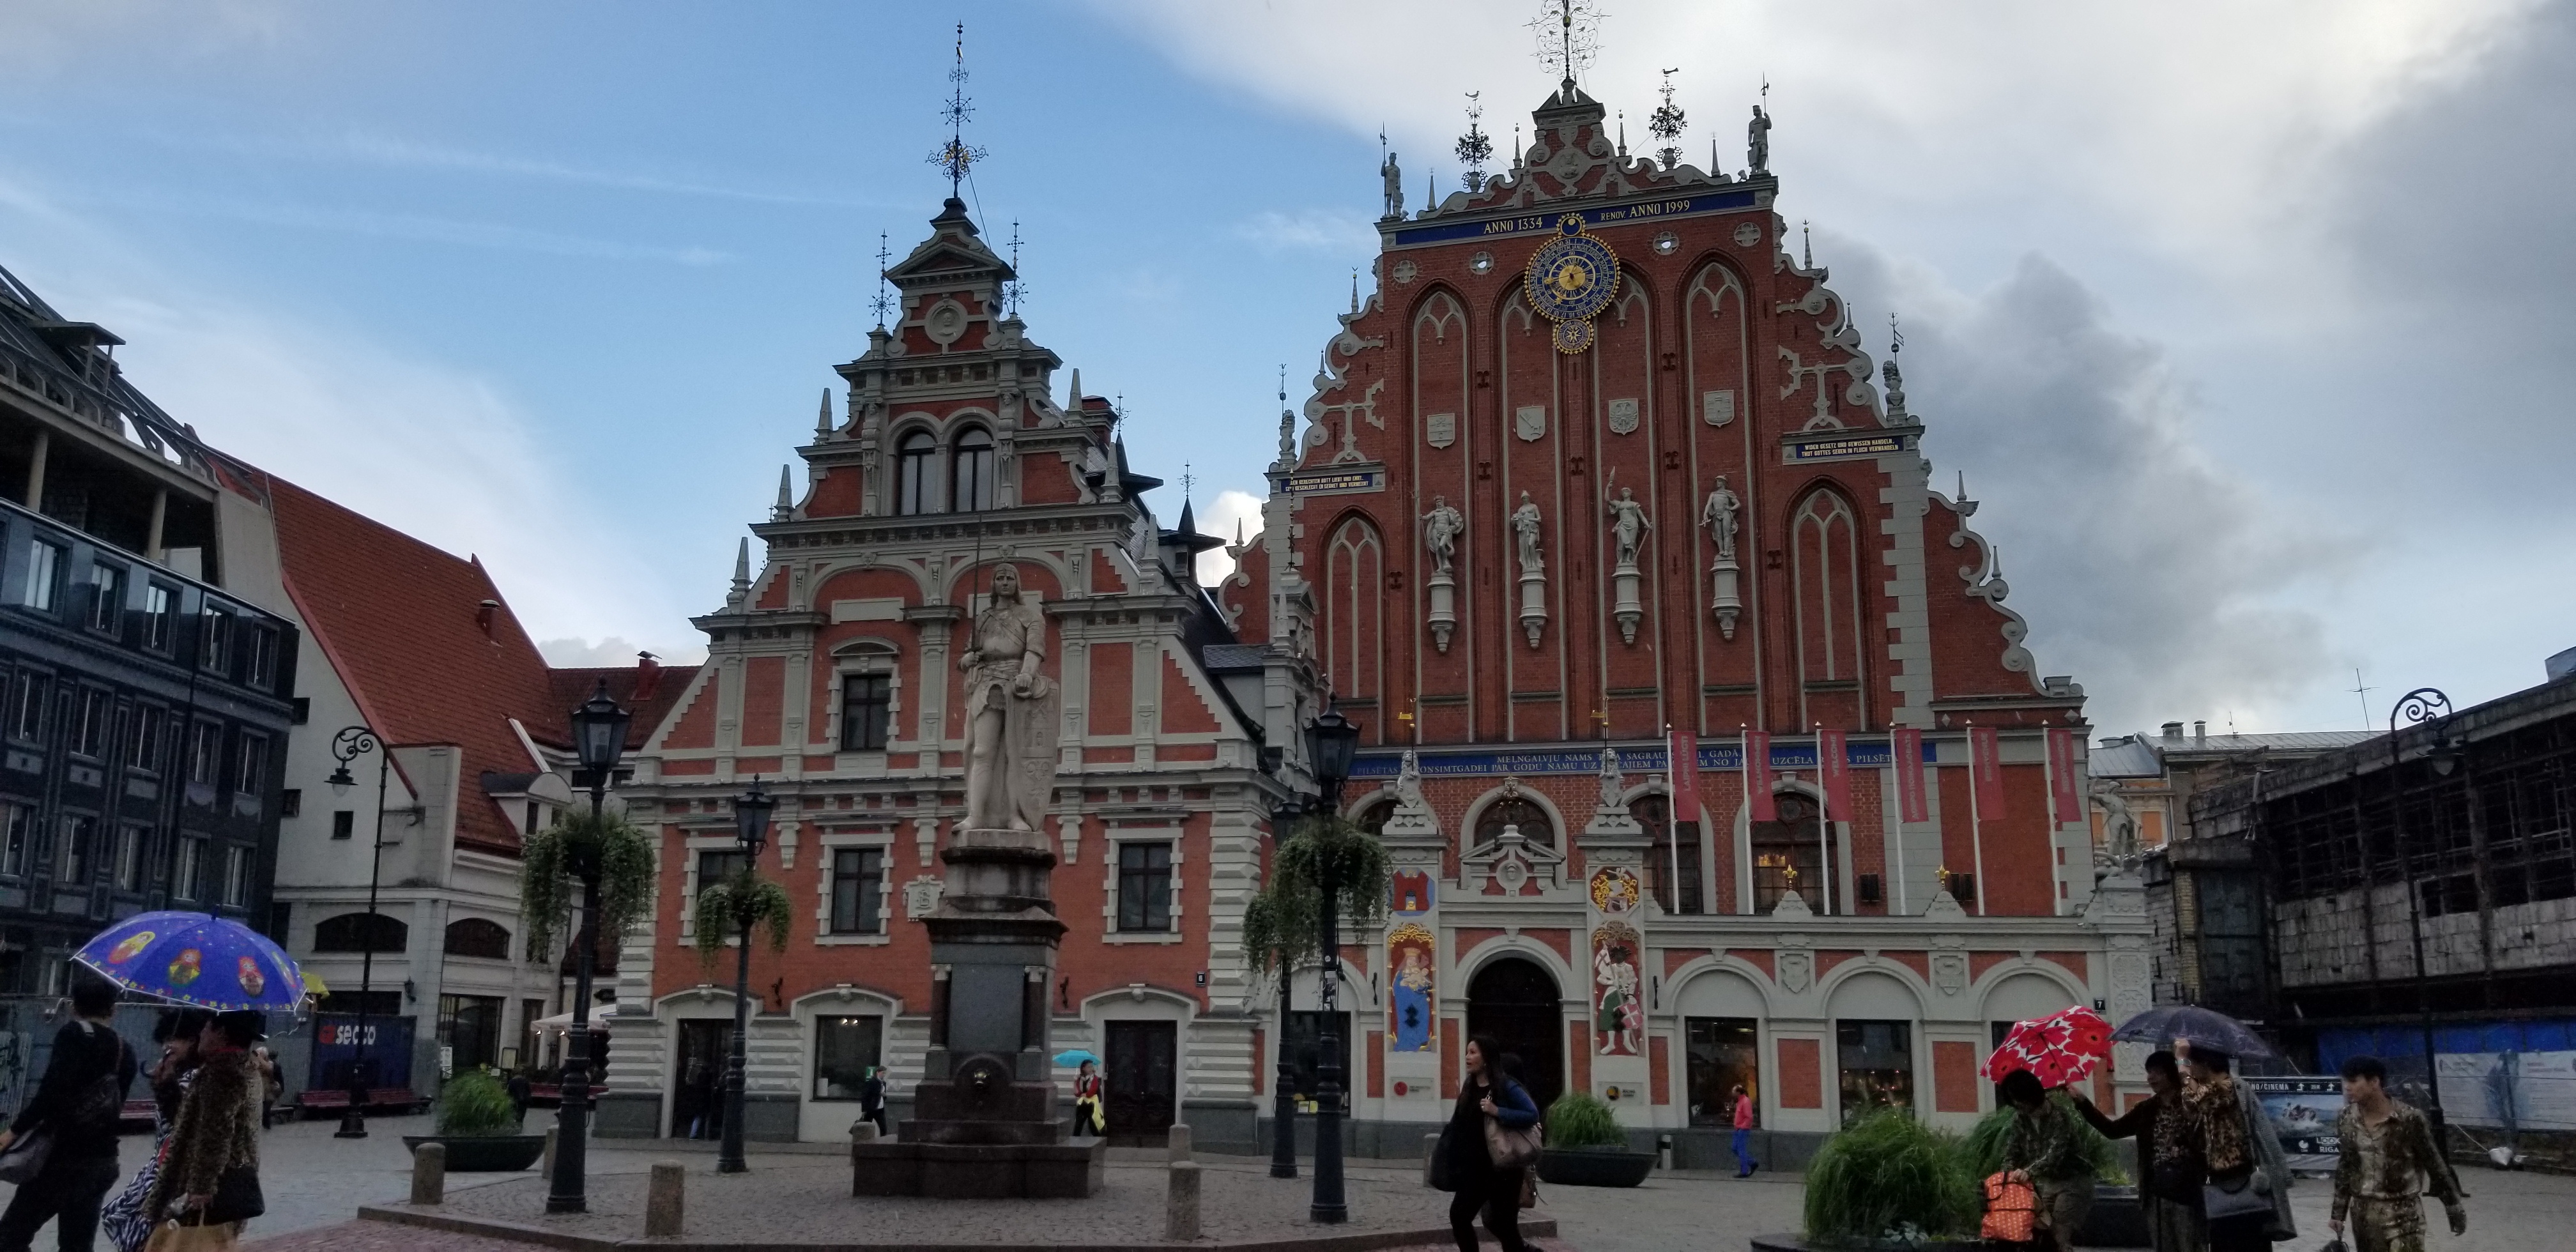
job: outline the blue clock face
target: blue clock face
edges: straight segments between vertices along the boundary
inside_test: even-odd
[[[1560,322],[1589,319],[1604,310],[1616,293],[1618,278],[1615,258],[1608,246],[1588,234],[1569,234],[1552,239],[1532,256],[1525,275],[1525,290],[1534,309],[1547,318]]]

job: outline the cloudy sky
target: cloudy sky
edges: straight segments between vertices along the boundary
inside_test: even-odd
[[[1504,135],[1548,89],[1520,0],[1110,0],[1026,5],[330,4],[315,0],[0,0],[0,261],[69,315],[115,328],[131,377],[217,444],[494,568],[515,606],[560,659],[700,651],[684,619],[717,604],[743,524],[761,515],[836,363],[863,350],[880,232],[899,255],[920,237],[946,186],[931,166],[957,20],[965,20],[982,164],[968,197],[998,245],[1019,225],[1032,334],[1129,407],[1131,445],[1176,513],[1184,464],[1202,517],[1227,530],[1260,485],[1280,364],[1303,378],[1372,250],[1381,129],[1413,179],[1454,188],[1465,92],[1483,92],[1486,127]],[[1883,353],[1889,312],[1905,325],[1908,392],[1942,483],[1964,471],[2045,671],[2077,676],[2105,733],[2195,717],[2247,730],[2352,727],[2409,686],[2436,684],[2466,704],[2537,682],[2545,655],[2576,644],[2576,427],[2561,415],[2576,365],[2576,4],[2515,0],[2192,0],[2126,4],[1606,0],[1589,91],[1641,121],[1668,66],[1702,162],[1712,138],[1739,165],[1746,108],[1767,79],[1782,199]]]

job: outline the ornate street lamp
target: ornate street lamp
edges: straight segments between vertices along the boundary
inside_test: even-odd
[[[743,1145],[744,1075],[746,1060],[746,1037],[750,999],[748,978],[754,916],[733,891],[725,897],[737,916],[740,931],[738,952],[735,1019],[725,1075],[723,1122],[717,1170],[721,1173],[739,1173],[747,1171]],[[746,883],[766,843],[775,798],[764,792],[756,775],[749,790],[734,801],[738,840],[743,850]]]
[[[601,896],[601,863],[597,847],[573,852],[570,868],[582,885],[582,919],[576,934],[576,988],[562,1074],[556,1154],[547,1205],[548,1213],[586,1212],[586,1139],[591,1087],[589,1014]],[[631,715],[610,698],[604,677],[591,698],[569,714],[579,765],[574,781],[590,789],[593,819],[601,818],[605,795],[624,750]]]
[[[1346,1221],[1341,1135],[1344,1068],[1336,1019],[1337,987],[1340,975],[1337,918],[1337,867],[1333,855],[1319,859],[1321,981],[1314,1190],[1309,1219],[1323,1224]],[[1342,787],[1349,774],[1361,728],[1330,707],[1307,728],[1310,759],[1321,789],[1325,820],[1339,820]]]
[[[336,796],[345,796],[355,782],[348,765],[359,756],[371,751],[379,755],[378,805],[372,827],[371,869],[364,935],[361,940],[362,966],[356,1030],[356,1049],[347,1078],[348,1102],[335,1138],[367,1138],[364,1109],[369,1100],[369,1088],[364,1075],[369,1034],[368,1011],[372,987],[372,959],[377,939],[383,821],[390,757],[381,739],[365,725],[353,725],[336,732],[330,748],[339,765],[327,780]]]
[[[2397,736],[2401,720],[2408,726],[2432,724],[2435,742],[2427,750],[2427,760],[2439,775],[2448,776],[2455,765],[2444,731],[2453,709],[2449,697],[2438,689],[2427,687],[2408,692],[2393,707],[2389,718],[2392,840],[2401,861],[2401,879],[2407,879],[2415,988],[2425,1068],[2424,1107],[2437,1145],[2446,1143],[2445,1117],[2438,1090],[2438,1069],[2422,927],[2422,893],[2438,881],[2430,876],[2418,880],[2405,872],[2404,784],[2400,769],[2402,756]]]

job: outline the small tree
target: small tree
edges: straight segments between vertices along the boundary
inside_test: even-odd
[[[619,812],[592,813],[572,810],[524,842],[520,888],[527,957],[534,963],[553,950],[555,939],[572,928],[581,893],[577,881],[585,868],[599,875],[601,895],[598,932],[618,939],[651,914],[655,889],[654,851],[651,840]]]
[[[752,867],[746,864],[739,872],[701,891],[695,914],[694,945],[702,961],[711,962],[731,936],[765,925],[773,952],[786,949],[794,904],[780,884],[760,878]]]

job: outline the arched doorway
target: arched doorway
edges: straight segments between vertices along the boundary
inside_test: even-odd
[[[1469,982],[1467,1028],[1469,1035],[1490,1034],[1521,1061],[1521,1074],[1542,1111],[1552,1104],[1563,1088],[1563,1049],[1566,1032],[1558,987],[1550,974],[1535,962],[1517,957],[1504,957],[1488,964]]]

